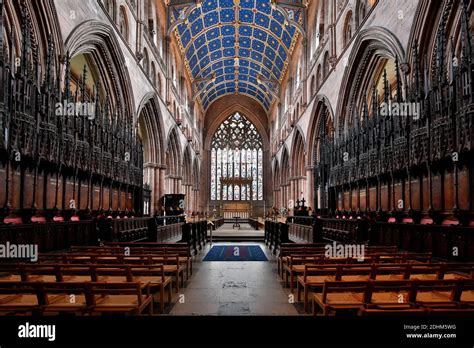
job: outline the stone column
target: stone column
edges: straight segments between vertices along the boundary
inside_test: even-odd
[[[313,204],[314,206],[314,182],[313,171],[311,166],[307,166],[306,169],[306,177],[307,177],[305,185],[307,198],[306,198],[308,202],[307,204],[314,209]]]
[[[159,189],[159,200],[166,192],[165,187],[165,183],[166,167],[167,169],[166,165],[159,165],[158,169],[159,175],[159,183],[158,181]]]

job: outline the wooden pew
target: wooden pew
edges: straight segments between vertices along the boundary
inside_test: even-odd
[[[147,254],[130,256],[126,256],[114,254],[98,253],[81,253],[77,254],[70,253],[66,254],[52,254],[40,255],[40,260],[44,262],[69,263],[78,264],[76,263],[103,264],[117,264],[144,265],[163,264],[165,274],[170,274],[174,276],[176,292],[179,292],[180,284],[180,278],[181,280],[181,285],[184,285],[184,274],[185,266],[180,263],[179,256],[178,254]]]
[[[67,283],[90,282],[115,283],[136,282],[141,283],[143,287],[150,286],[152,293],[159,292],[159,299],[161,312],[164,312],[164,292],[168,288],[168,302],[171,302],[171,277],[165,275],[164,265],[119,265],[115,264],[109,265],[87,264],[50,264],[46,265],[38,264],[25,264],[13,265],[0,267],[0,271],[7,272],[12,275],[18,275],[15,277],[0,277],[0,288],[4,283],[13,281],[36,282],[63,282]]]
[[[381,281],[384,286],[383,280],[388,282],[385,284],[396,284],[395,281],[423,280],[436,280],[440,281],[461,280],[469,281],[473,279],[472,274],[473,265],[453,264],[442,264],[444,263],[422,265],[410,263],[400,264],[336,264],[332,265],[328,264],[304,264],[304,271],[302,275],[297,276],[297,300],[301,302],[301,289],[304,294],[303,298],[305,311],[307,311],[309,302],[309,288],[322,288],[324,281],[340,281],[361,280],[363,279]],[[431,277],[422,277],[423,274],[429,274]]]
[[[192,274],[192,269],[193,263],[190,246],[186,243],[173,243],[151,242],[140,242],[136,243],[105,243],[105,246],[125,247],[136,248],[142,247],[150,250],[155,248],[163,250],[163,248],[165,252],[178,253],[181,257],[186,258],[189,270],[189,274],[193,275]]]
[[[153,314],[152,297],[149,289],[143,291],[141,283],[86,283],[86,291],[91,294],[91,303],[89,303],[90,311],[94,313],[129,313],[135,315],[140,315],[148,306],[149,310],[149,314]]]
[[[28,313],[36,315],[41,314],[42,306],[43,304],[38,296],[39,283],[32,283],[13,281],[8,281],[0,283],[0,313],[10,314],[11,313],[29,314]]]
[[[288,238],[292,241],[296,243],[313,243],[314,239],[313,234],[313,226],[311,225],[305,225],[293,223],[289,223],[288,225],[289,227]]]
[[[421,280],[415,279],[412,280],[413,290],[408,301],[425,307],[440,308],[457,308],[458,304],[456,301],[458,285],[459,280]]]
[[[181,244],[178,246],[171,246],[174,244],[164,244],[160,246],[163,243],[146,243],[157,246],[140,246],[142,245],[140,244],[136,246],[132,243],[123,243],[123,246],[113,244],[100,247],[71,247],[71,253],[80,252],[93,252],[99,254],[113,253],[118,254],[124,254],[132,256],[136,255],[157,254],[179,254],[179,263],[185,266],[186,274],[186,279],[189,279],[189,275],[192,274],[192,258],[190,254],[189,247],[185,244]]]
[[[322,315],[328,315],[339,310],[351,310],[356,309],[360,311],[367,309],[398,311],[427,308],[433,311],[466,309],[471,309],[474,302],[474,279],[446,280],[415,280],[378,281],[374,280],[362,281],[325,281],[322,292],[318,292],[313,295],[313,316],[318,314],[317,308],[322,309]]]
[[[351,243],[362,242],[368,240],[368,222],[360,219],[345,219],[327,218],[319,219],[322,225],[322,235],[324,239],[345,243]]]
[[[8,241],[12,244],[33,244],[38,245],[38,251],[43,253],[48,252],[67,249],[72,245],[92,245],[97,243],[97,235],[94,221],[90,220],[73,222],[55,222],[28,224],[13,225],[7,224],[0,225],[0,241]]]
[[[422,254],[414,253],[396,253],[385,254],[384,252],[380,253],[376,251],[373,252],[369,249],[363,260],[361,260],[354,258],[327,258],[324,253],[293,254],[291,254],[281,261],[283,264],[282,278],[284,273],[285,284],[290,286],[290,291],[293,292],[295,279],[298,275],[303,273],[305,269],[305,264],[308,264],[351,263],[365,264],[370,263],[395,263],[418,262],[431,262],[431,255],[423,253]]]
[[[367,289],[369,285],[369,281],[353,281],[349,282],[341,281],[325,281],[323,286],[322,293],[315,293],[313,296],[313,314],[316,316],[318,307],[322,310],[322,315],[326,316],[335,311],[342,310],[360,310],[365,308]]]
[[[65,312],[82,314],[120,313],[138,315],[142,314],[145,309],[149,307],[149,314],[152,314],[152,298],[146,286],[144,292],[141,283],[89,283],[27,282],[10,282],[0,284],[0,312],[7,313],[30,312],[41,314],[52,312]],[[71,295],[75,295],[75,304],[71,299]]]
[[[377,280],[368,282],[368,285],[366,297],[366,308],[382,310],[408,310],[415,309],[415,305],[410,301],[413,290],[413,282],[407,279],[401,280]]]
[[[474,261],[474,250],[473,227],[452,226],[431,224],[395,223],[377,222],[371,227],[370,234],[370,244],[385,245],[396,245],[402,249],[414,252],[432,252],[434,257],[440,258],[456,262],[462,261],[466,262],[470,262]],[[454,256],[452,251],[455,246],[458,252]]]
[[[456,301],[458,301],[462,307],[471,308],[469,309],[474,309],[474,278],[472,277],[469,279],[464,279],[458,280],[459,282],[459,287],[458,291],[455,296]]]

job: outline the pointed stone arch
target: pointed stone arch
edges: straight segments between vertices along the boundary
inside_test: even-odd
[[[291,161],[290,165],[291,169],[290,188],[290,199],[294,200],[298,199],[303,195],[307,200],[306,173],[306,167],[305,163],[306,151],[306,144],[303,133],[299,128],[296,128],[292,143],[291,150]]]
[[[161,197],[165,192],[164,187],[165,165],[166,161],[165,156],[165,137],[162,117],[156,95],[153,93],[149,93],[143,99],[138,110],[138,117],[137,124],[138,132],[144,148],[144,183],[150,187],[152,196],[151,213],[157,212],[158,207],[158,203]]]
[[[166,155],[166,169],[165,184],[167,193],[180,193],[183,178],[182,165],[182,158],[183,154],[177,127],[171,129],[167,138]]]
[[[286,145],[284,145],[281,156],[280,180],[281,194],[281,203],[282,207],[288,207],[289,203],[290,195],[290,177],[291,173],[290,166],[290,160],[289,153],[288,149]]]
[[[114,28],[97,20],[88,20],[76,26],[65,41],[65,50],[72,57],[82,54],[90,54],[102,75],[102,85],[110,99],[111,105],[118,105],[123,104],[125,109],[124,113],[130,117],[135,116],[135,110],[134,95],[128,70],[126,66],[124,54],[117,39]]]
[[[337,132],[342,134],[348,128],[350,120],[350,116],[354,114],[352,107],[358,102],[365,100],[366,88],[372,78],[373,69],[378,66],[377,60],[384,59],[398,59],[400,65],[404,62],[405,56],[405,52],[398,38],[386,28],[378,27],[372,27],[360,31],[355,40],[342,81],[340,91],[340,96],[336,111],[338,117],[335,121],[335,127]],[[363,99],[360,93],[364,93]]]

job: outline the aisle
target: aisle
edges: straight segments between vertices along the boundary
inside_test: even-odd
[[[180,292],[182,304],[179,299],[170,312],[171,315],[299,315],[294,305],[289,303],[289,290],[282,287],[277,271],[276,259],[270,254],[264,243],[241,243],[241,245],[260,245],[269,260],[268,262],[205,262],[201,261],[210,249],[209,244],[199,255],[194,264],[194,273],[187,286]],[[240,243],[214,243],[214,245],[237,245]]]

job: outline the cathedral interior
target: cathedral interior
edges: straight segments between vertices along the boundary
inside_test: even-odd
[[[434,316],[439,314],[474,315],[474,95],[473,0],[0,0],[0,316],[25,315],[195,315],[346,316]],[[72,290],[80,300],[72,305],[66,298]]]

